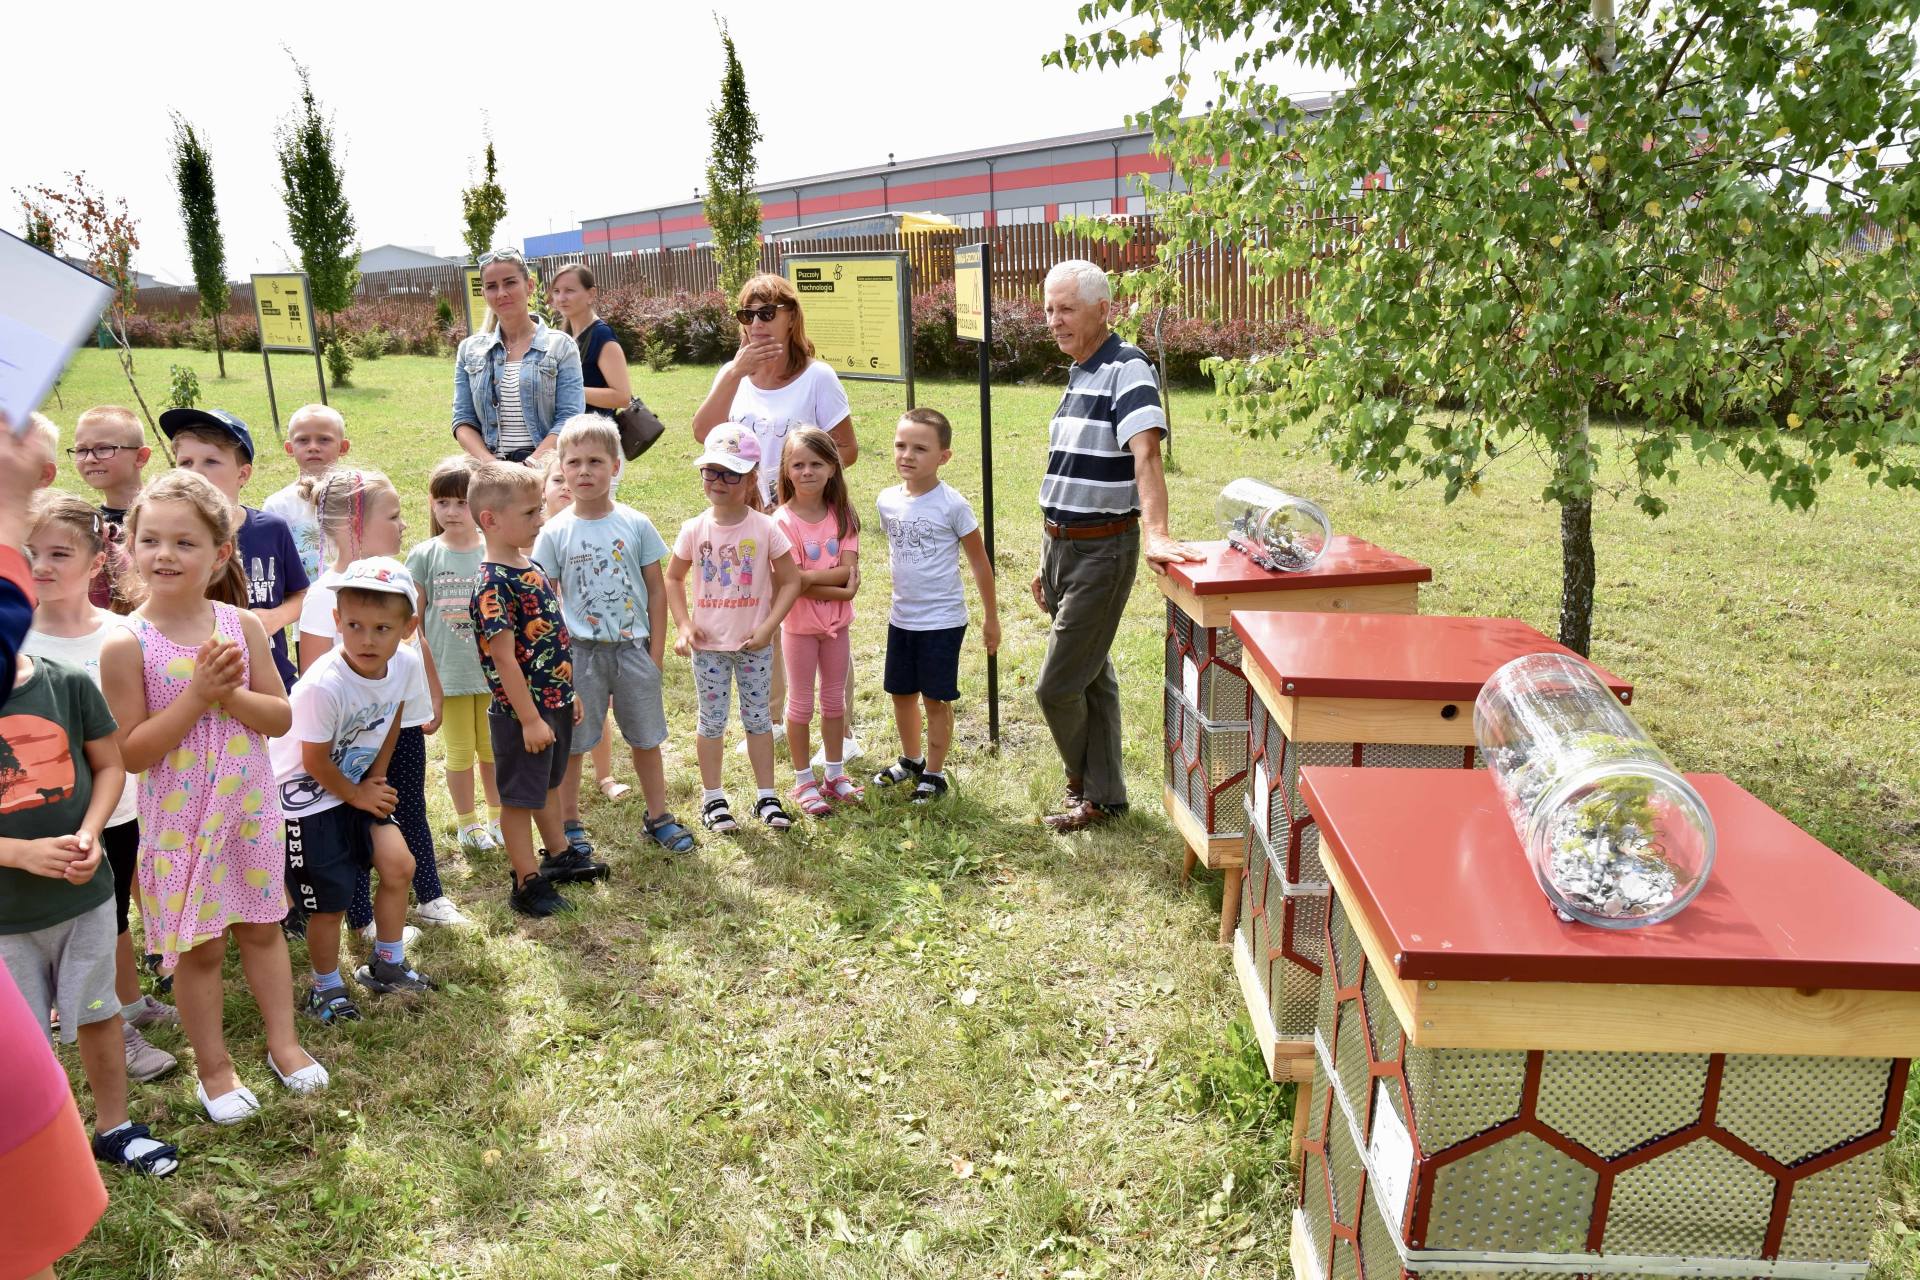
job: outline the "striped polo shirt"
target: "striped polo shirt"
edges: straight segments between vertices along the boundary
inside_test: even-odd
[[[1050,425],[1048,466],[1038,494],[1044,517],[1057,523],[1097,523],[1139,512],[1139,498],[1133,456],[1126,446],[1131,437],[1145,429],[1165,430],[1166,422],[1153,369],[1143,352],[1112,332],[1089,358],[1070,367],[1067,389]]]

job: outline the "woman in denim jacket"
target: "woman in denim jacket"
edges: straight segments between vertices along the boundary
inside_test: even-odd
[[[455,439],[473,457],[521,462],[550,450],[560,425],[586,410],[578,346],[570,336],[547,325],[529,312],[530,283],[525,257],[515,248],[502,248],[485,255],[480,261],[482,286],[490,313],[486,329],[463,340],[456,355],[452,420]]]

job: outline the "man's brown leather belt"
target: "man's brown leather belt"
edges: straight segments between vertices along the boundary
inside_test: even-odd
[[[1109,537],[1129,531],[1138,525],[1139,519],[1138,515],[1130,515],[1104,523],[1089,525],[1064,525],[1048,520],[1044,521],[1045,532],[1052,538],[1075,540]]]

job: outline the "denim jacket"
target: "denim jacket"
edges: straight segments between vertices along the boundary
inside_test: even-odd
[[[571,337],[537,319],[530,348],[521,363],[521,404],[525,425],[536,446],[571,417],[586,411],[578,346]],[[499,384],[506,362],[506,350],[499,329],[471,334],[459,346],[455,360],[452,426],[456,432],[462,424],[479,428],[488,450],[497,452],[499,432]]]

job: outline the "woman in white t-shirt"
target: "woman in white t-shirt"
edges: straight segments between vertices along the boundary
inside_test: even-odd
[[[740,348],[734,359],[722,367],[692,423],[696,441],[703,443],[715,427],[732,420],[754,432],[764,459],[778,460],[793,426],[815,426],[827,431],[837,443],[842,467],[853,465],[858,452],[848,399],[832,367],[814,357],[814,348],[806,336],[799,296],[783,276],[762,273],[749,279],[741,289],[735,315],[741,326]],[[760,482],[765,509],[774,509],[778,465],[762,466]]]

